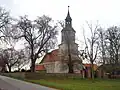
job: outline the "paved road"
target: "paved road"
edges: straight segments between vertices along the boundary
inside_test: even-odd
[[[3,76],[0,76],[0,90],[56,90],[51,88],[50,88],[39,85],[34,84],[30,83],[24,81],[18,80],[11,78]]]

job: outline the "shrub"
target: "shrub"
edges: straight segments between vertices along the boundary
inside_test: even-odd
[[[31,70],[26,70],[26,72],[31,72]]]
[[[25,72],[25,69],[22,69],[21,72]]]
[[[17,70],[13,71],[16,72],[20,72]]]

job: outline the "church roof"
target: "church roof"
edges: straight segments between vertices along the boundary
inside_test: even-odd
[[[54,50],[49,53],[48,53],[45,55],[40,63],[53,62],[57,61],[58,59],[58,55],[59,49],[56,49]]]

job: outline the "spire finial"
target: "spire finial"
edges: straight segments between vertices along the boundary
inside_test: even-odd
[[[68,6],[68,14],[69,12],[69,7],[71,6]]]
[[[68,5],[68,11],[69,9],[70,5],[69,7]]]

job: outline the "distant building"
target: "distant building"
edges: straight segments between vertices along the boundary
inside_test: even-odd
[[[59,62],[58,64],[59,60],[58,62],[59,55],[58,57],[59,49],[56,49],[51,52],[45,55],[41,62],[39,63],[41,64],[37,64],[35,67],[35,70],[38,71],[47,71],[47,73],[54,73],[57,71],[54,71],[59,69],[64,71],[64,69],[65,71],[67,67],[65,66],[64,68],[60,68],[56,69],[56,67],[59,67]],[[78,70],[74,70],[74,73],[77,73],[84,74],[84,77],[86,77],[90,78],[91,76],[91,64],[83,64],[83,67],[80,67],[84,69],[80,70],[82,69]],[[92,66],[94,67],[94,71],[96,71],[98,68],[99,67],[95,64]],[[60,71],[59,73],[61,73]]]
[[[76,31],[73,29],[72,24],[72,18],[70,16],[69,9],[68,7],[68,12],[67,16],[65,20],[65,27],[62,29],[61,34],[61,44],[59,45],[59,49],[54,50],[51,52],[46,54],[42,60],[40,64],[43,65],[44,65],[45,68],[47,73],[68,73],[68,69],[69,55],[71,55],[71,59],[73,66],[74,73],[80,73],[80,70],[82,70],[82,61],[80,57],[78,55],[78,44],[75,43],[75,35]],[[37,71],[37,67],[38,67],[36,64],[36,69]]]

